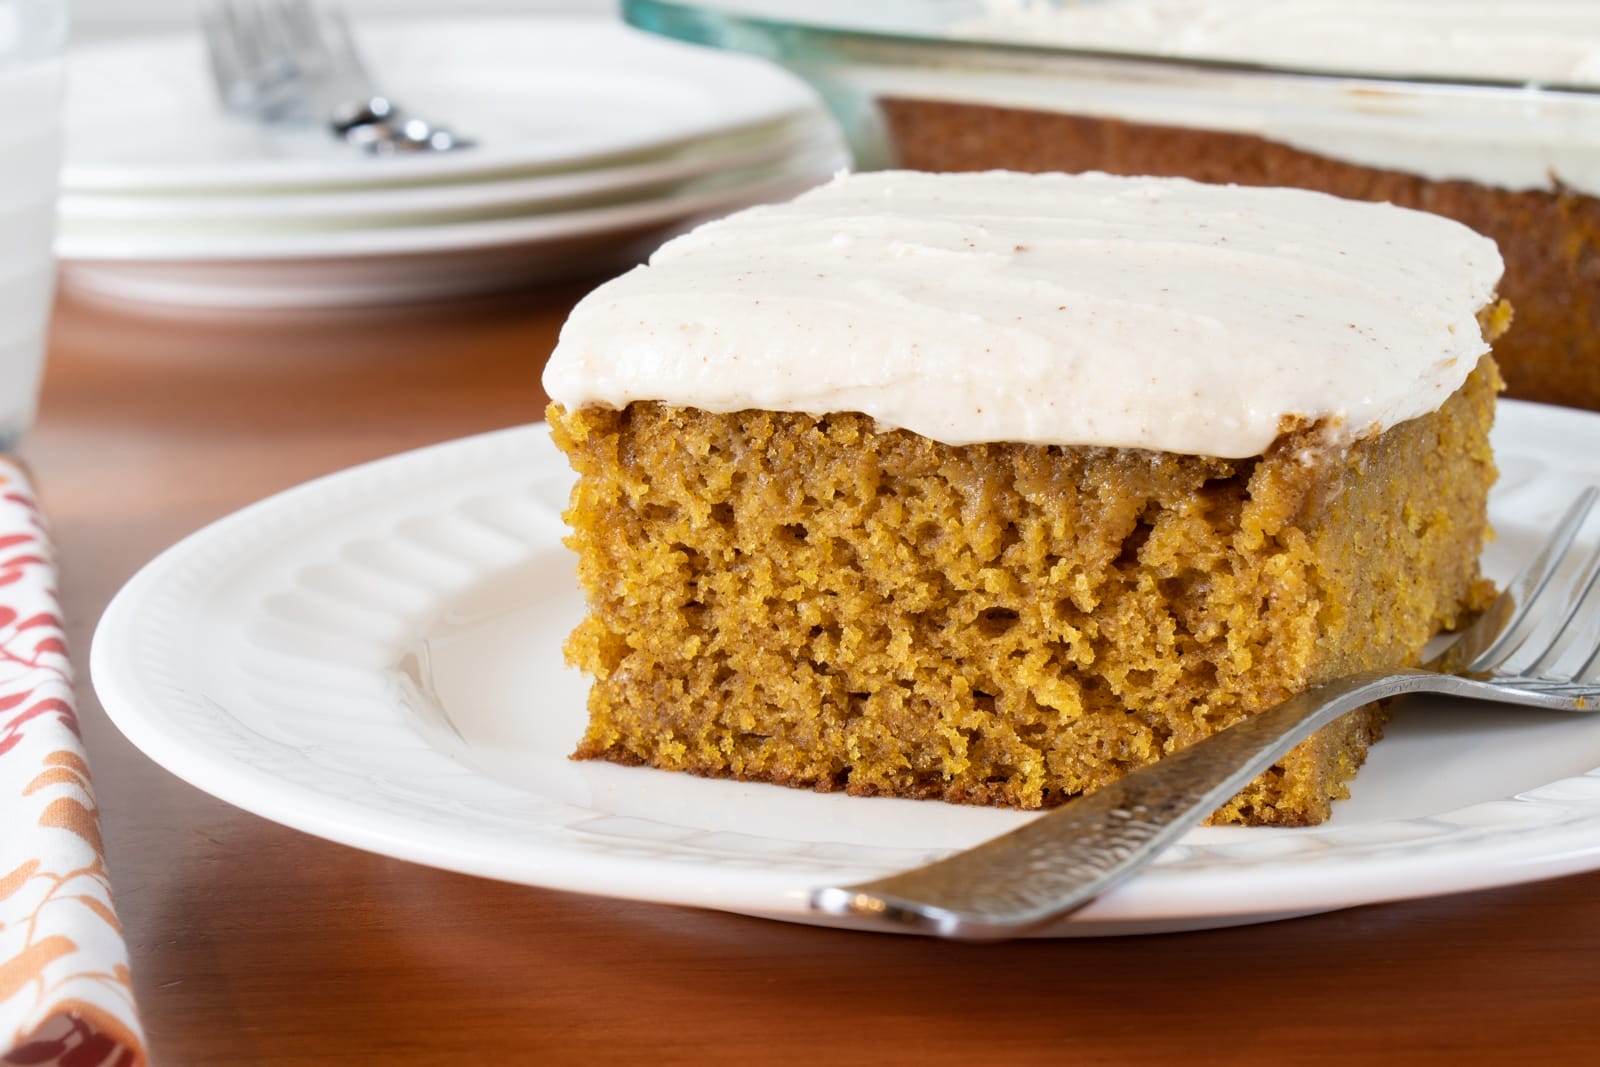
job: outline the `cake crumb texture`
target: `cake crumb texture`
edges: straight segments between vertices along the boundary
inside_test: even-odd
[[[1039,809],[1088,792],[1323,680],[1365,669],[1414,663],[1432,634],[1458,625],[1492,594],[1476,563],[1487,532],[1484,500],[1495,473],[1488,438],[1499,377],[1489,356],[1439,410],[1336,449],[1311,426],[1284,435],[1265,456],[1239,460],[1122,449],[1008,444],[944,445],[899,429],[879,432],[869,417],[745,411],[725,415],[643,401],[619,410],[549,408],[552,432],[579,475],[567,515],[590,613],[568,640],[568,660],[595,677],[578,757],[829,790]],[[1215,822],[1302,825],[1323,821],[1381,731],[1381,708],[1354,711],[1303,743],[1216,813]]]

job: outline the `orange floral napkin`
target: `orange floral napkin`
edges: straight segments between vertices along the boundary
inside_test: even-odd
[[[55,1065],[62,1067],[133,1067],[147,1060],[129,978],[127,949],[112,906],[95,803],[73,706],[72,676],[57,601],[54,565],[45,528],[25,474],[9,460],[0,457],[0,1064]]]

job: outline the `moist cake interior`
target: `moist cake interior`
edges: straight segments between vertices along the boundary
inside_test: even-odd
[[[1475,558],[1486,534],[1482,499],[1495,474],[1487,439],[1498,378],[1488,359],[1443,408],[1346,450],[1320,450],[1309,431],[1287,436],[1263,458],[1226,460],[1128,450],[1012,445],[946,446],[903,431],[877,432],[868,418],[755,412],[719,415],[643,402],[619,411],[550,409],[550,423],[581,476],[568,516],[592,613],[568,642],[569,657],[596,678],[578,756],[813,788],[1037,808],[1089,791],[1321,680],[1376,666],[1415,662],[1426,640],[1486,601]],[[1216,821],[1300,825],[1324,820],[1378,734],[1383,713],[1370,706],[1310,738],[1216,815]]]

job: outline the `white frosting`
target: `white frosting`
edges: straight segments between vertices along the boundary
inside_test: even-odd
[[[960,24],[961,32],[1080,48],[1254,63],[1303,69],[1389,75],[1600,85],[1600,4],[1592,0],[985,0],[986,15]]]
[[[878,92],[994,104],[1252,134],[1326,156],[1439,180],[1460,179],[1516,190],[1569,187],[1600,196],[1600,93],[1535,93],[1393,86],[1234,76],[1219,72],[1163,72],[1090,64],[1058,76],[1032,77],[972,67],[933,72],[908,68],[867,72]],[[987,0],[988,13],[951,26],[954,36],[1195,59],[1223,60],[1315,71],[1600,86],[1600,3],[1595,0],[1077,0]]]
[[[1488,351],[1475,316],[1494,293],[1503,268],[1495,243],[1441,216],[1296,190],[1211,186],[1178,179],[992,173],[952,175],[880,172],[839,178],[786,204],[749,209],[670,241],[644,265],[596,289],[575,307],[543,376],[546,392],[569,409],[652,400],[718,412],[754,409],[823,413],[854,411],[949,444],[998,441],[1124,447],[1230,457],[1259,455],[1273,443],[1286,416],[1322,421],[1341,439],[1379,430],[1436,409]]]

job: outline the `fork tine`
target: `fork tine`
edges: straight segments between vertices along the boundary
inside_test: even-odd
[[[286,62],[298,64],[299,55],[293,33],[291,16],[287,4],[281,0],[262,0],[259,6],[266,34],[277,55]]]
[[[1585,621],[1585,642],[1582,646],[1585,650],[1583,662],[1571,673],[1571,681],[1579,683],[1594,683],[1600,680],[1600,579],[1596,579],[1594,590],[1585,600],[1580,610]],[[1577,640],[1570,643],[1577,647]]]
[[[280,0],[240,0],[247,5],[247,18],[258,52],[256,79],[258,87],[256,108],[259,115],[272,122],[302,112],[307,106],[305,52],[297,43],[290,23],[287,5]]]
[[[255,78],[258,74],[262,59],[262,42],[260,38],[254,8],[245,0],[226,0],[222,7],[224,24],[239,61],[241,70],[247,78]]]
[[[1600,495],[1600,490],[1588,486],[1567,510],[1550,537],[1527,567],[1511,582],[1502,596],[1509,597],[1513,605],[1512,613],[1499,637],[1467,666],[1467,670],[1474,673],[1491,671],[1502,664],[1525,643],[1540,621],[1532,610],[1567,554],[1574,538]]]
[[[249,25],[247,13],[239,0],[218,0],[201,15],[212,72],[220,96],[226,108],[238,112],[252,112],[257,104],[260,96],[259,72],[260,58],[258,43]]]
[[[1600,618],[1590,625],[1591,636],[1587,645],[1588,651],[1587,656],[1581,665],[1572,673],[1571,680],[1575,682],[1586,683],[1600,682]],[[1594,603],[1586,605],[1586,610],[1600,617],[1600,594],[1593,598]],[[1600,583],[1597,583],[1597,591],[1600,591]]]
[[[301,48],[307,57],[308,63],[325,75],[339,72],[344,57],[330,33],[327,19],[310,0],[289,0],[293,21]]]
[[[370,74],[356,45],[347,16],[342,8],[332,7],[327,11],[327,18],[334,35],[334,46],[342,63],[362,78],[370,81]]]
[[[1580,641],[1585,641],[1586,657],[1592,653],[1600,633],[1589,633],[1595,630],[1597,596],[1600,592],[1600,544],[1589,552],[1582,571],[1576,580],[1566,585],[1565,601],[1560,610],[1558,625],[1551,631],[1542,651],[1535,660],[1519,673],[1525,676],[1551,675],[1553,670]]]
[[[325,52],[325,47],[317,20],[306,0],[285,0],[280,5],[280,12],[286,30],[292,38],[296,46],[306,51]]]
[[[200,16],[202,34],[206,48],[208,67],[218,96],[226,105],[231,106],[236,93],[235,87],[240,79],[239,59],[224,19],[225,4],[211,4],[202,9]]]

